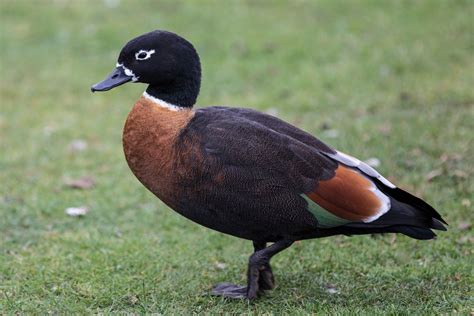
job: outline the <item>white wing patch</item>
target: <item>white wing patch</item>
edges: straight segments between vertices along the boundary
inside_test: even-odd
[[[363,222],[368,223],[374,221],[384,214],[389,211],[391,207],[391,203],[389,198],[377,188],[375,184],[371,183],[374,185],[369,189],[380,199],[382,205],[381,206],[377,213],[377,214],[374,215],[362,220]]]
[[[377,179],[387,186],[393,189],[397,187],[393,184],[374,169],[367,164],[354,157],[338,151],[336,151],[336,154],[325,154],[332,158],[350,167],[353,167],[358,169],[369,176]]]

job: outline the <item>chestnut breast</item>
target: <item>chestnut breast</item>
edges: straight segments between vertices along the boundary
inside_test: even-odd
[[[166,107],[145,97],[141,97],[134,106],[127,118],[123,134],[123,143],[124,151],[129,167],[142,184],[170,207],[175,208],[177,200],[176,189],[179,180],[180,168],[176,163],[183,154],[176,145],[179,133],[194,115],[194,111],[190,109],[181,109],[177,111]]]

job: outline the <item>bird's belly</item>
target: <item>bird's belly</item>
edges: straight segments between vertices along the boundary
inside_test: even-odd
[[[220,202],[208,199],[204,202],[196,198],[196,193],[180,189],[180,184],[173,181],[173,174],[164,170],[157,171],[152,167],[148,166],[147,161],[132,159],[126,155],[130,168],[139,181],[158,198],[175,211],[181,215],[201,225],[214,230],[241,238],[252,240],[264,239],[268,241],[278,240],[280,235],[274,233],[276,230],[268,230],[268,222],[258,217],[251,216],[245,208],[236,212],[224,206],[216,206]],[[188,179],[186,180],[190,182],[199,182],[199,179]]]
[[[231,235],[250,240],[257,240],[274,241],[285,237],[289,238],[317,230],[317,223],[313,216],[306,209],[306,203],[298,195],[280,191],[269,194],[256,194],[252,196],[231,192],[233,188],[228,188],[229,192],[212,187],[208,191],[204,185],[199,191],[194,190],[184,191],[181,197],[182,202],[177,211],[186,217],[206,227]]]
[[[185,217],[205,227],[227,234],[237,237],[250,240],[264,240],[269,242],[279,240],[285,234],[280,234],[275,230],[269,230],[267,223],[256,220],[251,221],[244,219],[240,216],[235,216],[229,213],[225,210],[220,210],[212,209],[204,206],[200,208],[179,207],[173,209]],[[181,200],[185,203],[189,202],[184,199],[183,200]]]

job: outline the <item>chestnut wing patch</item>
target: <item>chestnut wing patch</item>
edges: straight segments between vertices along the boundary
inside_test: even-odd
[[[380,191],[370,179],[357,170],[343,165],[339,165],[334,175],[331,179],[321,180],[313,191],[305,194],[309,209],[318,220],[321,227],[332,227],[342,225],[349,222],[371,222],[375,220],[385,213],[390,209],[390,199]]]

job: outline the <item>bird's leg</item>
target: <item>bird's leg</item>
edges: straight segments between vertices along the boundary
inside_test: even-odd
[[[258,281],[259,285],[259,289],[260,291],[265,290],[270,290],[274,288],[274,284],[275,284],[274,278],[270,264],[269,265],[269,262],[262,265],[264,266],[259,267],[259,277]],[[253,242],[254,248],[254,252],[256,252],[262,250],[267,247],[266,246],[266,242],[254,241]]]
[[[247,298],[252,299],[256,298],[259,292],[260,276],[261,276],[260,271],[266,271],[266,276],[270,271],[271,280],[273,285],[273,278],[271,270],[269,263],[271,258],[278,253],[292,245],[293,241],[284,239],[274,243],[270,246],[254,252],[249,258],[248,273]]]
[[[250,299],[255,299],[260,291],[260,284],[262,284],[262,290],[265,290],[264,286],[268,287],[271,283],[267,281],[270,280],[273,285],[273,277],[269,263],[271,258],[278,253],[287,248],[294,242],[291,240],[284,239],[274,243],[271,246],[265,247],[265,243],[255,242],[254,245],[256,251],[250,256],[248,266],[248,277],[247,286],[239,286],[228,283],[222,283],[215,286],[212,291],[212,295],[219,295],[231,298],[236,298],[240,299],[244,298]],[[260,273],[264,270],[263,274]],[[260,281],[261,277],[263,281]]]

